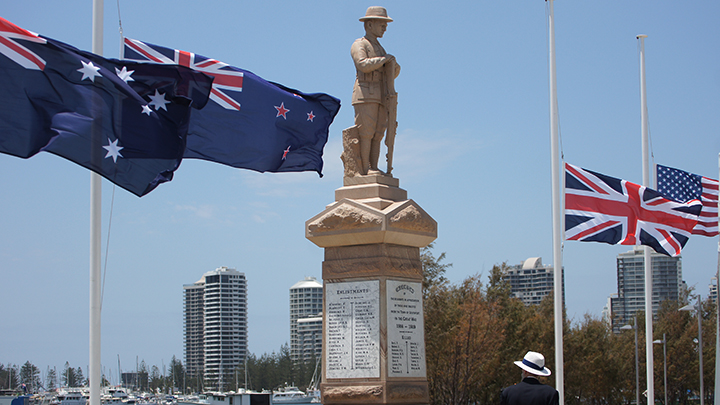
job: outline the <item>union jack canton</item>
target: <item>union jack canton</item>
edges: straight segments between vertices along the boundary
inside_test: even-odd
[[[655,190],[626,181],[597,173],[565,163],[565,232],[567,240],[588,241],[627,245],[647,245],[659,253],[671,256],[678,256],[689,238],[697,222],[702,206],[701,202],[695,199],[682,203],[667,199]]]

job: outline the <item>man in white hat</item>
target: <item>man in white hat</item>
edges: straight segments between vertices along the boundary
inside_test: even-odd
[[[516,361],[513,363],[522,369],[522,381],[519,383],[504,389],[501,394],[501,405],[555,405],[559,404],[559,395],[558,391],[550,386],[541,383],[536,376],[548,376],[552,373],[545,365],[545,360],[543,355],[529,350],[522,361]]]
[[[378,161],[380,153],[381,142],[388,125],[388,116],[385,104],[385,93],[388,86],[387,80],[394,80],[400,72],[400,66],[395,62],[395,57],[387,53],[377,40],[383,36],[387,28],[387,23],[394,21],[387,16],[385,7],[373,6],[367,9],[366,15],[358,20],[364,22],[365,36],[356,40],[351,47],[351,53],[357,72],[352,97],[352,104],[355,110],[355,125],[358,129],[359,134],[361,169],[363,175],[372,174],[383,174],[378,168]],[[393,77],[387,77],[386,71],[393,71]]]

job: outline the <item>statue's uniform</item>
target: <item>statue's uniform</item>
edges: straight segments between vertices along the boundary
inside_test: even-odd
[[[354,61],[357,71],[352,97],[352,104],[355,110],[355,124],[358,128],[360,140],[361,155],[364,161],[369,155],[369,161],[362,162],[367,166],[363,168],[366,174],[368,170],[377,170],[381,142],[388,124],[387,110],[384,104],[385,89],[384,70],[383,65],[387,54],[376,38],[372,40],[363,37],[356,40],[351,47],[351,55]],[[395,63],[395,75],[399,74],[400,66]]]

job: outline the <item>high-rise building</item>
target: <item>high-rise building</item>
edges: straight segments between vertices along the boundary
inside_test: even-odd
[[[203,377],[205,386],[222,391],[227,387],[228,382],[234,379],[233,375],[236,367],[243,362],[247,353],[247,287],[245,274],[224,266],[203,275],[201,279],[193,284],[184,285],[184,332],[185,360],[187,372],[190,377]]]
[[[713,277],[711,278],[711,282],[709,285],[709,297],[712,303],[713,302],[716,306],[717,304],[718,292],[718,288],[717,277]]]
[[[292,286],[289,291],[290,299],[290,351],[291,359],[295,362],[312,360],[316,356],[320,356],[322,344],[322,326],[323,286],[313,277],[307,277]]]
[[[525,305],[536,305],[540,303],[544,297],[550,294],[554,291],[554,270],[552,265],[543,265],[540,257],[527,258],[521,265],[512,266],[507,270],[503,278],[508,281],[511,287],[511,296],[522,300]],[[563,304],[564,302],[564,274],[563,276]]]
[[[643,246],[635,246],[631,251],[617,255],[617,295],[611,298],[611,306],[613,330],[617,332],[621,326],[632,323],[631,318],[639,311],[645,311],[645,288],[644,251]],[[672,257],[660,254],[651,250],[652,286],[652,311],[655,316],[662,301],[669,300],[678,300],[680,292],[684,285],[682,278],[682,269],[680,257]]]
[[[322,357],[322,314],[318,314],[300,318],[297,321],[297,347],[298,345],[297,359],[303,362],[312,364]]]

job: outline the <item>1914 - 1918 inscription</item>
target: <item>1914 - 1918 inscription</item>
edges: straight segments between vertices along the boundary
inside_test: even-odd
[[[422,300],[422,288],[421,283],[392,280],[387,280],[386,284],[387,290],[388,369],[388,377],[426,377],[426,370]]]
[[[326,316],[327,324],[325,341],[326,363],[326,375],[327,379],[338,378],[378,378],[380,373],[379,358],[380,345],[379,336],[379,280],[353,282],[329,283],[325,284],[326,294]]]

